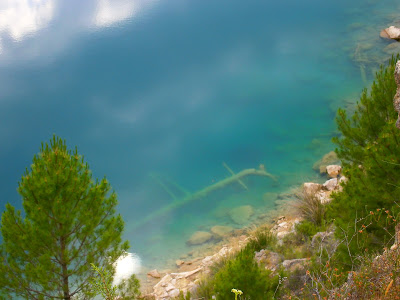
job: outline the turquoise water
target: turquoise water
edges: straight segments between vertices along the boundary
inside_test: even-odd
[[[329,142],[336,133],[333,119],[338,106],[350,106],[355,102],[362,88],[371,81],[378,66],[399,48],[379,38],[379,30],[400,17],[394,13],[400,8],[396,1],[297,1],[144,1],[64,1],[42,0],[17,9],[18,17],[10,17],[11,4],[0,4],[0,197],[1,209],[7,201],[21,208],[16,188],[18,180],[39,149],[41,141],[48,141],[54,132],[66,140],[71,148],[76,146],[87,159],[95,177],[107,177],[120,198],[119,210],[127,224],[125,236],[131,243],[131,252],[138,253],[146,267],[165,267],[167,262],[192,249],[185,242],[195,230],[207,230],[214,225],[229,225],[239,229],[224,212],[239,205],[253,205],[256,215],[275,208],[275,199],[263,199],[264,192],[280,193],[307,180],[320,180],[312,168],[313,162],[335,147]],[[250,177],[243,179],[249,190],[234,184],[168,212],[139,227],[138,222],[174,201],[153,177],[161,178],[164,183],[173,182],[193,193],[230,175],[223,164],[225,161],[235,172],[264,164],[268,171],[278,177],[277,183],[268,178]],[[173,190],[177,198],[184,198],[175,186]]]

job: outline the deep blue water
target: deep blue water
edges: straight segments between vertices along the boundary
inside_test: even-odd
[[[186,239],[197,229],[206,230],[217,224],[235,225],[226,217],[217,217],[215,211],[249,203],[262,212],[275,207],[273,202],[265,203],[261,196],[266,192],[281,192],[308,179],[319,180],[312,168],[314,162],[334,147],[329,140],[336,134],[334,118],[337,107],[355,102],[362,88],[372,80],[372,76],[378,65],[391,55],[383,50],[390,43],[379,39],[379,31],[395,19],[400,5],[394,0],[376,1],[355,0],[350,3],[346,1],[287,0],[249,1],[185,1],[181,0],[157,1],[91,0],[87,1],[43,0],[28,4],[21,0],[0,5],[0,208],[8,202],[21,208],[20,199],[16,191],[18,181],[43,141],[48,141],[54,133],[66,140],[70,148],[77,146],[89,163],[95,177],[107,177],[120,198],[119,210],[127,225],[125,236],[148,267],[159,266],[191,249],[185,245]],[[229,175],[221,163],[225,162],[236,171],[265,164],[268,171],[280,177],[277,185],[268,178],[246,178],[248,193],[234,185],[173,211],[138,229],[134,225],[146,216],[173,201],[149,174],[158,174],[165,180],[172,180],[190,191],[196,191]],[[10,16],[10,11],[16,11],[16,17]]]

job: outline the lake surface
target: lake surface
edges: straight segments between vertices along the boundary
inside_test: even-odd
[[[234,223],[226,213],[235,206],[252,205],[256,212],[248,225],[260,214],[275,208],[275,197],[262,196],[266,193],[280,193],[307,180],[322,180],[312,167],[315,161],[334,148],[330,140],[336,133],[334,118],[337,107],[350,107],[355,103],[363,87],[370,83],[379,65],[400,49],[398,45],[379,39],[379,31],[399,18],[400,3],[393,0],[315,1],[272,0],[256,1],[182,1],[105,0],[71,1],[40,0],[32,2],[19,0],[0,3],[0,210],[9,202],[20,208],[20,198],[16,191],[18,181],[42,142],[49,141],[53,133],[65,139],[71,149],[76,147],[86,158],[96,178],[107,177],[120,198],[118,209],[126,223],[125,238],[131,242],[131,252],[137,253],[146,267],[169,267],[167,263],[196,248],[186,245],[186,240],[197,230],[209,230],[213,225],[243,226]],[[192,193],[230,176],[223,161],[235,172],[262,165],[279,179],[275,182],[267,177],[247,177],[242,179],[249,190],[236,183],[158,215],[143,224],[145,218],[156,214],[159,210],[185,198],[185,192]]]

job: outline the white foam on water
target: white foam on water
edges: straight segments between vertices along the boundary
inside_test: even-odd
[[[127,279],[133,274],[137,274],[140,272],[141,266],[141,260],[139,256],[137,254],[133,253],[127,253],[126,255],[120,256],[114,264],[116,271],[116,273],[114,277],[113,285],[117,285],[121,283],[122,280]]]

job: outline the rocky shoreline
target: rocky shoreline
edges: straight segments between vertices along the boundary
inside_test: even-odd
[[[196,250],[183,254],[175,262],[176,268],[167,270],[147,270],[138,276],[141,280],[143,297],[145,299],[168,300],[178,296],[180,292],[186,293],[195,291],[201,278],[210,273],[210,266],[220,259],[236,252],[246,245],[252,233],[258,228],[267,226],[275,234],[279,241],[294,230],[297,223],[301,221],[295,205],[298,193],[303,190],[304,193],[313,193],[323,203],[329,202],[331,193],[340,189],[340,183],[346,179],[340,175],[341,171],[336,154],[332,151],[325,155],[313,165],[313,169],[322,175],[330,178],[323,184],[308,182],[304,183],[302,187],[295,188],[279,195],[276,200],[277,208],[258,215],[256,220],[249,226],[239,229],[234,229],[228,226],[214,226],[209,231],[196,231],[187,242],[190,245],[198,246]],[[273,271],[281,265],[288,270],[300,269],[308,259],[295,259],[285,260],[283,256],[278,253],[262,250],[254,255],[258,263],[269,261],[264,267]],[[247,204],[232,209],[229,213],[231,218],[237,224],[245,224],[253,214],[253,208]],[[220,241],[210,246],[209,241]]]
[[[180,292],[186,293],[195,291],[201,278],[210,273],[210,266],[221,259],[235,253],[245,246],[255,228],[268,226],[278,239],[278,244],[287,235],[295,231],[295,227],[301,220],[295,205],[297,196],[300,190],[304,194],[313,195],[323,204],[330,202],[332,193],[342,190],[341,183],[347,180],[341,173],[342,169],[335,153],[331,151],[314,164],[313,169],[323,175],[328,177],[324,184],[306,182],[300,187],[291,190],[278,196],[275,203],[279,206],[274,210],[258,215],[257,219],[251,226],[236,230],[231,227],[219,225],[213,227],[209,231],[197,231],[187,240],[188,245],[199,246],[205,246],[183,255],[175,261],[176,269],[159,271],[155,269],[142,274],[142,291],[145,299],[168,300],[178,296]],[[292,259],[286,259],[280,254],[266,250],[262,250],[255,253],[255,258],[258,263],[264,265],[266,269],[274,271],[281,266],[285,269],[291,271],[298,269],[304,270],[304,266],[307,264],[308,258]],[[231,219],[237,224],[246,224],[254,212],[250,204],[231,209],[229,213]],[[385,39],[390,39],[400,41],[400,28],[391,26],[381,31],[380,36]],[[333,239],[333,232],[318,232],[313,238],[311,243],[314,247],[319,247],[322,243]],[[400,112],[399,99],[398,91],[394,100],[395,109]],[[400,86],[399,74],[400,63],[396,65],[396,84]],[[220,240],[213,245],[206,244],[211,240]],[[399,121],[396,126],[400,128]],[[397,246],[398,241],[394,244]]]

